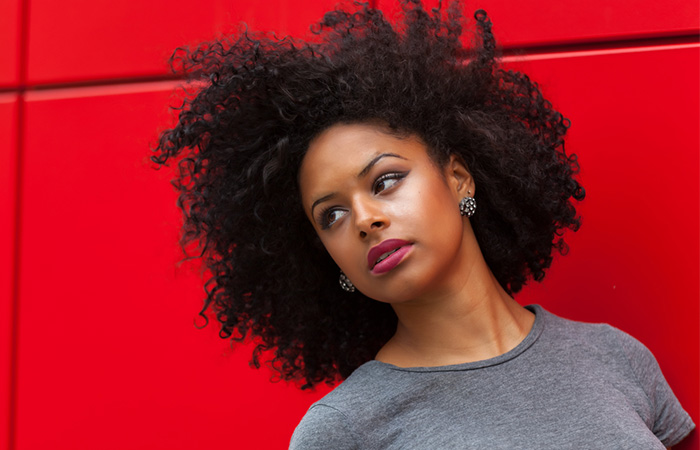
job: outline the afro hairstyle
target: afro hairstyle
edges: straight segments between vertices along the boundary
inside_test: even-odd
[[[336,123],[382,123],[389,132],[419,136],[438,165],[455,153],[464,160],[479,189],[479,208],[471,223],[487,264],[506,291],[516,294],[529,279],[542,280],[556,250],[565,253],[564,229],[577,230],[581,224],[572,201],[584,199],[584,190],[574,176],[579,170],[575,155],[566,155],[563,140],[569,124],[526,75],[499,67],[491,22],[484,11],[475,12],[476,32],[463,36],[464,19],[458,1],[427,11],[418,0],[402,0],[401,17],[389,21],[381,11],[356,2],[327,13],[305,40],[241,30],[228,36],[175,52],[171,62],[176,73],[184,74],[196,88],[183,102],[176,125],[162,133],[152,159],[158,165],[177,163],[174,185],[179,192],[178,204],[184,214],[182,245],[191,255],[202,258],[207,272],[202,316],[214,315],[221,325],[220,336],[238,341],[254,340],[253,366],[267,360],[280,377],[306,387],[339,381],[373,356],[395,331],[397,319],[390,305],[339,289],[337,267],[323,247],[303,211],[298,185],[298,169],[312,138]]]

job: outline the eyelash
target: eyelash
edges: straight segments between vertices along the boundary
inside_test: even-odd
[[[374,182],[372,186],[372,190],[374,194],[378,194],[387,189],[391,189],[397,183],[404,179],[409,172],[391,172],[379,176]],[[337,210],[339,208],[333,206],[322,209],[319,215],[319,221],[321,229],[325,230],[331,227],[338,219],[331,221],[328,218],[329,214]],[[378,184],[389,180],[396,180],[396,183],[386,188],[382,189],[382,191],[377,191]]]
[[[408,172],[393,172],[384,174],[377,178],[373,184],[373,192],[378,193],[377,188],[378,184],[384,182],[388,180],[397,180],[397,182],[401,181],[406,176]],[[393,187],[393,185],[388,188],[384,188],[387,189]]]

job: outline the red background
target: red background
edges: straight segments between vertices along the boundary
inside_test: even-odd
[[[216,0],[184,1],[4,0],[0,10],[0,211],[0,450],[39,449],[95,449],[283,448],[308,405],[328,391],[302,392],[283,383],[270,383],[271,372],[247,367],[248,347],[232,347],[217,337],[215,327],[196,329],[193,324],[203,295],[196,267],[176,264],[180,257],[177,240],[180,221],[167,171],[154,171],[148,161],[150,145],[173,118],[166,109],[177,81],[170,78],[165,61],[176,46],[213,37],[245,21],[253,28],[302,35],[336,0],[243,2]],[[690,0],[646,1],[534,1],[478,0],[467,5],[468,12],[481,6],[489,11],[506,54],[506,63],[529,72],[573,124],[566,149],[579,155],[587,197],[580,207],[585,222],[579,233],[569,236],[571,254],[558,258],[543,284],[528,288],[518,299],[523,303],[536,302],[561,315],[578,320],[608,322],[636,336],[654,352],[671,386],[696,423],[700,421],[699,369],[700,275],[699,103],[700,55],[698,2]],[[699,448],[696,433],[678,448]],[[393,11],[392,1],[379,0],[378,6]]]

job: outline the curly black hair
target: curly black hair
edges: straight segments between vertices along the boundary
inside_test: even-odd
[[[322,246],[303,210],[298,187],[298,169],[311,140],[334,123],[378,122],[397,133],[417,135],[425,142],[434,161],[442,165],[453,153],[463,158],[479,189],[479,212],[470,220],[486,261],[501,285],[513,295],[531,278],[540,282],[552,261],[552,250],[567,251],[561,235],[565,229],[577,230],[581,223],[572,202],[584,198],[584,190],[574,176],[579,171],[575,155],[566,156],[563,138],[570,123],[544,99],[537,85],[524,74],[502,69],[498,63],[491,23],[484,11],[476,11],[477,31],[470,43],[462,34],[463,19],[458,1],[427,12],[418,0],[402,0],[402,18],[389,22],[379,10],[357,3],[327,13],[306,41],[243,30],[231,36],[176,51],[171,62],[175,71],[200,84],[196,92],[183,102],[176,126],[162,133],[152,161],[162,165],[178,160],[178,172],[173,182],[180,194],[178,203],[185,216],[182,239],[183,248],[196,248],[209,272],[202,316],[211,309],[221,325],[220,336],[238,341],[251,338],[256,344],[251,363],[258,367],[265,356],[283,378],[310,387],[322,382],[335,383],[372,358],[394,332],[398,321],[390,305],[338,288],[338,268]]]

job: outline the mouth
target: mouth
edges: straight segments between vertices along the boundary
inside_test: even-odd
[[[399,264],[411,249],[413,243],[398,239],[390,239],[382,242],[371,249],[368,254],[368,266],[371,272],[375,274],[379,274],[387,272],[391,270]]]

